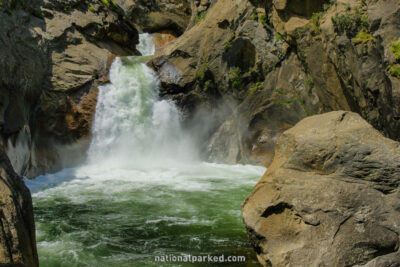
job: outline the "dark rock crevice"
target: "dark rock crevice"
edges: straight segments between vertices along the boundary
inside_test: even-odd
[[[287,209],[292,210],[293,208],[294,207],[287,203],[282,202],[275,205],[268,207],[261,215],[261,217],[265,217],[266,218],[272,215],[273,214],[279,214],[285,212],[283,211]]]

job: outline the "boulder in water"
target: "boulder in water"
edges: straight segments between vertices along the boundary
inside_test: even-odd
[[[259,261],[266,266],[400,266],[400,144],[384,137],[356,113],[337,111],[306,118],[291,129],[283,133],[279,140],[274,160],[271,166],[243,204],[243,216],[250,239],[257,253]]]

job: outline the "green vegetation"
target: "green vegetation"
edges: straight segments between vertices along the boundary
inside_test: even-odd
[[[209,70],[209,67],[207,63],[202,63],[204,64],[201,64],[199,68],[197,70],[195,74],[195,76],[196,80],[200,80],[202,81],[206,78],[206,74]]]
[[[279,33],[277,33],[276,32],[275,37],[277,41],[282,41],[283,40],[283,36]]]
[[[308,24],[302,27],[299,27],[295,29],[295,34],[297,38],[300,38],[301,37],[311,29],[311,26],[310,24]],[[314,27],[314,25],[312,25],[312,27]]]
[[[204,63],[200,65],[195,74],[196,83],[201,87],[203,91],[208,91],[212,86],[213,81],[212,80],[212,76],[211,71],[207,63]]]
[[[102,3],[108,8],[113,7],[117,7],[117,5],[115,1],[116,0],[101,0]]]
[[[374,40],[370,33],[363,29],[357,33],[356,37],[352,40],[354,44],[357,44],[362,43],[360,44],[365,44],[371,41],[372,42]]]
[[[346,33],[348,37],[352,38],[353,37],[357,35],[359,31],[360,26],[361,27],[366,31],[367,25],[368,27],[367,18],[368,18],[366,14],[363,13],[359,7],[358,7],[353,10],[353,13],[349,13],[341,14],[340,15],[336,14],[332,19],[333,24],[336,31],[340,33]]]
[[[323,8],[325,12],[330,9],[333,5],[337,5],[337,0],[330,0],[329,3],[327,3],[323,4]]]
[[[258,21],[258,13],[256,9],[253,11],[253,12],[252,16],[253,20]]]
[[[326,13],[332,6],[337,4],[336,0],[330,0],[330,2],[323,5],[323,11],[319,12],[316,12],[312,14],[312,18],[311,18],[313,29],[316,34],[320,34],[321,31],[320,26],[320,21]]]
[[[275,89],[274,92],[276,92],[281,95],[286,95],[287,94],[284,90],[280,89]]]
[[[239,67],[235,67],[228,70],[228,74],[231,82],[231,85],[232,89],[237,89],[241,84],[242,76],[242,72],[240,68]]]
[[[297,98],[293,98],[284,100],[274,100],[273,103],[278,104],[289,104],[295,102],[293,101],[298,101],[300,100],[296,97]]]
[[[111,3],[107,1],[109,0],[101,0],[101,1],[103,4],[104,5],[109,8],[111,5],[109,4]]]
[[[101,0],[101,1],[107,8],[111,8],[109,7],[111,6],[109,1],[107,0]]]
[[[290,104],[296,101],[300,104],[308,116],[312,115],[312,113],[310,109],[306,104],[301,94],[301,90],[302,89],[298,90],[295,88],[289,89],[291,88],[283,89],[277,88],[273,90],[281,96],[276,96],[277,99],[272,101],[273,103],[278,104]],[[308,86],[309,90],[310,90],[314,87],[314,83],[311,77],[305,81],[305,85]],[[287,99],[282,99],[282,98],[286,98]]]
[[[89,5],[88,8],[88,10],[94,13],[96,12],[96,10],[93,6]]]
[[[267,15],[266,14],[262,14],[260,18],[261,23],[266,24],[267,22]]]
[[[225,42],[224,46],[224,50],[226,51],[230,49],[232,46],[231,42],[236,38],[236,37],[235,33],[232,33],[229,39]]]
[[[240,68],[238,67],[234,67],[236,68],[232,68],[228,70],[228,74],[231,79],[235,79],[239,77],[241,78],[241,74],[242,72]]]
[[[206,15],[207,15],[207,11],[199,12],[198,10],[196,16],[196,21],[197,23],[205,19]]]
[[[400,36],[399,39],[395,41],[394,40],[391,44],[391,51],[393,54],[396,60],[400,60]]]
[[[400,64],[397,64],[393,66],[389,65],[387,69],[391,76],[398,78],[400,78]]]
[[[315,85],[312,77],[310,77],[305,81],[305,85],[308,89],[310,92],[314,87]]]
[[[211,87],[212,81],[211,80],[207,80],[204,84],[203,89],[203,91],[209,91],[207,90]]]
[[[236,89],[241,85],[241,81],[239,80],[234,80],[232,83],[232,88],[235,89]]]
[[[323,16],[324,14],[323,12],[319,12],[317,13],[313,13],[312,18],[312,23],[313,29],[316,34],[320,34],[321,33],[320,24],[320,20]]]
[[[253,94],[253,93],[264,83],[260,81],[258,82],[249,90],[248,94],[249,96]]]

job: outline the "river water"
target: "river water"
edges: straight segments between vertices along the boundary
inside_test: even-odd
[[[241,216],[241,203],[264,172],[265,168],[247,165],[225,165],[202,162],[190,134],[181,129],[179,112],[172,102],[158,99],[158,81],[153,71],[143,63],[144,57],[115,58],[110,70],[110,83],[100,87],[95,119],[92,131],[93,137],[88,153],[87,161],[80,166],[41,176],[26,183],[32,192],[37,232],[37,238],[40,266],[215,266],[217,263],[167,263],[155,262],[155,256],[180,255],[246,256],[247,262],[238,264],[226,263],[227,266],[251,266],[255,264],[254,253],[248,242]],[[145,57],[154,53],[154,46],[149,35],[141,34],[139,49]]]

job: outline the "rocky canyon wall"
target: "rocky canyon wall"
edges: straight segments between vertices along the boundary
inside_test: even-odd
[[[281,133],[305,117],[334,110],[350,110],[358,113],[376,128],[389,137],[398,140],[399,128],[398,92],[400,87],[399,79],[400,7],[398,1],[260,1],[219,0],[215,1],[193,1],[193,17],[187,31],[164,51],[164,55],[149,63],[160,75],[163,96],[174,100],[184,111],[189,129],[203,119],[208,127],[202,129],[203,148],[209,160],[232,163],[238,162],[269,165],[272,160],[276,143]]]
[[[400,85],[400,3],[396,0],[303,0],[197,0],[193,1],[67,0],[2,0],[0,7],[0,144],[18,174],[31,177],[79,163],[83,160],[90,138],[90,129],[96,104],[97,86],[108,81],[107,73],[114,56],[137,55],[138,30],[167,33],[175,39],[148,63],[160,76],[160,97],[173,100],[182,110],[185,125],[197,138],[206,158],[211,161],[230,163],[249,163],[270,166],[275,154],[275,147],[282,133],[306,117],[336,110],[344,110],[356,112],[385,136],[399,141],[400,125],[399,95]],[[342,256],[352,264],[373,262],[377,255],[396,253],[398,231],[383,225],[377,225],[388,242],[376,241],[373,235],[365,235],[362,259],[352,255]],[[366,179],[373,198],[382,197],[381,206],[388,210],[397,185],[395,179],[378,181],[371,179],[393,172],[376,174],[369,166],[356,161],[353,171]],[[363,216],[362,203],[371,208],[372,216],[380,219],[382,214],[374,213],[376,207],[360,198],[356,209],[331,217],[327,215],[321,219],[334,221],[328,232],[343,224],[348,231],[359,226],[356,221]],[[269,242],[270,237],[251,233],[262,263],[281,262],[280,255],[296,258],[295,253],[291,256]],[[291,202],[268,211],[263,220],[272,220],[281,211],[287,217],[300,222],[294,232],[304,232],[304,238],[315,230],[308,230],[315,221],[297,218],[298,204]],[[322,163],[315,159],[310,168],[330,181],[330,175],[348,176],[345,165],[335,162],[343,172],[317,167]],[[379,137],[377,133],[360,122],[373,138],[394,147],[398,144]],[[18,213],[21,205],[29,212],[29,204],[18,204],[14,201],[6,206]],[[25,252],[29,259],[25,262],[35,262],[35,251]],[[253,231],[258,231],[255,219],[246,222]],[[6,168],[6,173],[16,181],[20,178]],[[272,258],[268,254],[270,250],[282,251]],[[4,250],[4,257],[13,258],[10,253]],[[288,139],[278,146],[278,157],[282,147]],[[12,185],[5,183],[5,190],[11,190]],[[19,198],[26,193],[11,193]],[[379,163],[376,168],[381,169],[382,162],[374,158]],[[354,248],[354,243],[348,243],[347,248]],[[362,225],[367,233],[370,226]],[[32,229],[28,221],[25,229]],[[4,155],[3,164],[9,164]],[[343,115],[352,118],[356,115]]]
[[[0,14],[0,38],[2,46],[0,53],[0,67],[2,74],[0,78],[1,96],[1,110],[0,114],[2,146],[7,152],[18,174],[34,177],[38,174],[57,170],[68,164],[75,164],[81,160],[88,143],[91,123],[95,109],[98,85],[107,81],[107,71],[115,55],[127,55],[138,54],[135,47],[138,41],[138,32],[131,22],[125,18],[123,10],[111,2],[107,5],[99,1],[41,1],[3,1]]]
[[[96,1],[14,1],[0,1],[0,147],[1,182],[0,187],[0,237],[0,265],[9,266],[38,266],[38,258],[36,249],[35,230],[31,196],[20,175],[31,177],[47,172],[55,171],[69,164],[77,164],[83,158],[90,134],[90,127],[96,104],[97,86],[106,81],[108,67],[115,55],[138,54],[135,47],[138,40],[138,32],[130,22],[123,19],[123,11],[116,6],[109,6]]]

